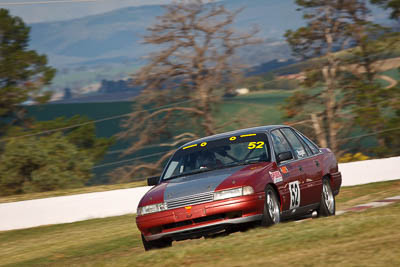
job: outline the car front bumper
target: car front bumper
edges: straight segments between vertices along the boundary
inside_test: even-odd
[[[261,220],[264,202],[264,192],[261,193],[216,201],[194,205],[189,208],[183,207],[140,216],[136,216],[136,222],[139,229],[142,233],[147,241],[163,238],[169,238],[177,240],[200,237],[207,234],[217,232],[225,229],[231,226],[254,221]]]

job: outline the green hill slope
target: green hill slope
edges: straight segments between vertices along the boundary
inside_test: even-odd
[[[246,115],[246,119],[240,127],[242,128],[281,123],[281,114],[278,107],[292,92],[286,91],[278,91],[272,91],[258,92],[226,99],[223,102],[218,113],[216,113],[216,119],[219,125],[238,116]],[[39,106],[28,106],[29,115],[39,120],[50,120],[59,117],[71,117],[75,115],[85,116],[93,120],[96,120],[128,113],[131,112],[131,108],[132,102],[113,102],[109,103],[50,104]],[[119,141],[109,151],[101,165],[159,152],[163,151],[156,145],[133,155],[121,157],[121,151],[126,148],[130,143]],[[116,134],[122,130],[120,126],[123,119],[119,118],[96,123],[96,132],[98,137],[110,137]],[[121,166],[126,163],[109,165],[95,169],[95,178],[91,180],[90,184],[102,184],[108,182],[108,178],[107,173],[113,169]],[[227,126],[222,131],[237,129],[238,126]],[[154,156],[156,157],[145,159],[149,161],[155,160],[160,156]]]

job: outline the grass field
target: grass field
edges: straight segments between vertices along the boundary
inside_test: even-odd
[[[173,243],[173,247],[145,253],[142,247],[139,233],[135,225],[133,215],[91,220],[67,224],[40,227],[23,230],[0,232],[0,265],[7,266],[130,266],[182,266],[186,265],[201,266],[215,266],[286,265],[307,266],[336,265],[344,266],[398,266],[400,262],[400,230],[400,202],[383,208],[378,208],[359,213],[349,213],[340,216],[309,220],[300,223],[290,222],[269,228],[258,228],[242,233],[236,233],[229,236],[212,239],[200,239]],[[337,208],[341,209],[349,206],[399,194],[400,180],[343,188],[337,199]]]

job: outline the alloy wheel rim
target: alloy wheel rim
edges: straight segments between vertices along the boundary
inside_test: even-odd
[[[279,209],[275,199],[272,195],[272,192],[268,192],[267,195],[267,197],[268,211],[271,218],[274,223],[278,223],[277,222],[279,218]]]
[[[327,207],[330,212],[333,213],[334,205],[334,201],[333,194],[330,188],[327,183],[324,183],[323,188],[323,190],[324,200]]]

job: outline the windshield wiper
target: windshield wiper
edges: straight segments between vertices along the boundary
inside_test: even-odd
[[[259,159],[249,159],[251,160],[246,160],[245,163],[248,164],[258,163],[262,161]]]
[[[233,167],[238,166],[247,165],[260,162],[260,161],[258,158],[257,160],[253,159],[251,160],[246,160],[242,162],[236,162],[224,165],[223,168]]]
[[[191,172],[179,174],[165,179],[163,180],[168,180],[184,176],[191,175],[195,174],[209,171],[213,170],[215,169],[205,167],[200,169],[199,169]]]

